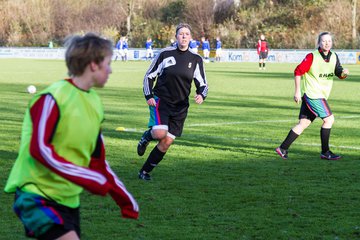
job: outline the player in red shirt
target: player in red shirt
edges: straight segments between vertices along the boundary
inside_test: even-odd
[[[291,145],[317,117],[321,118],[323,121],[320,132],[321,144],[321,151],[320,158],[328,160],[339,160],[341,156],[334,154],[330,149],[329,142],[331,129],[334,122],[334,116],[328,104],[327,100],[330,94],[332,88],[334,75],[341,79],[345,79],[349,73],[348,69],[344,69],[341,65],[337,54],[331,50],[332,46],[332,35],[328,32],[321,32],[318,37],[318,49],[306,55],[305,59],[297,66],[294,72],[295,87],[294,102],[301,104],[298,124],[293,127],[289,132],[287,136],[280,146],[275,151],[282,159],[288,159],[288,150]]]
[[[262,33],[260,37],[260,38],[257,44],[257,52],[259,56],[259,70],[265,70],[265,63],[268,56],[269,49],[268,44],[268,42],[266,40],[264,35]]]

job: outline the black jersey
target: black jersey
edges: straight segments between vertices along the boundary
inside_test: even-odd
[[[196,87],[196,93],[202,95],[203,99],[205,99],[207,95],[208,87],[204,70],[203,62],[201,56],[190,51],[191,50],[182,51],[174,47],[169,47],[162,50],[154,59],[145,75],[143,85],[143,89],[145,97],[147,100],[151,98],[155,95],[164,101],[174,106],[184,105],[188,105],[189,94],[190,94],[193,79]],[[156,85],[153,84],[156,79]]]

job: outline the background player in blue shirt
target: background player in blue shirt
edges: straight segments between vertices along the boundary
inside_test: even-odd
[[[216,61],[220,62],[221,58],[222,48],[222,43],[219,36],[218,38],[217,36],[216,41],[216,48],[215,61]]]
[[[189,45],[190,51],[191,49],[194,53],[198,53],[198,47],[200,46],[200,42],[194,39],[191,39]]]
[[[175,47],[177,47],[178,44],[177,41],[173,40],[175,39],[170,39],[170,46]]]
[[[123,61],[127,61],[128,49],[128,38],[126,37],[123,38],[122,53],[122,59]]]
[[[202,46],[203,56],[205,60],[205,62],[209,62],[210,49],[210,45],[208,40],[206,39],[204,38],[206,37],[202,37],[201,39],[202,43]]]
[[[153,41],[152,43],[152,38],[148,38],[145,44],[146,52],[146,60],[151,60],[154,56],[154,55],[152,47]]]
[[[121,37],[116,44],[115,49],[116,47],[115,58],[115,62],[119,56],[121,57],[123,56],[122,52],[124,51],[122,50],[123,44],[123,37]]]

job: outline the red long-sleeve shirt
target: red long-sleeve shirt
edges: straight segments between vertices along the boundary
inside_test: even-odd
[[[121,209],[122,216],[126,218],[138,218],[139,207],[136,201],[133,197],[127,190],[125,186],[118,178],[111,169],[105,158],[105,149],[101,132],[99,133],[95,150],[92,154],[89,167],[85,167],[79,166],[64,158],[57,154],[55,149],[51,142],[52,136],[60,117],[59,109],[54,99],[49,95],[42,95],[31,108],[30,112],[33,126],[33,130],[30,147],[31,155],[45,166],[55,173],[72,182],[95,194],[104,195],[109,193],[114,200]]]
[[[295,68],[294,73],[295,76],[301,76],[303,75],[310,70],[311,67],[313,62],[313,55],[314,54],[310,53],[308,54],[307,54],[303,61]],[[337,54],[330,51],[329,52],[327,55],[324,55],[324,54],[320,48],[318,50],[325,61],[328,62],[332,53],[336,55],[336,64],[334,73],[338,78],[343,79],[347,77],[345,76],[341,76],[342,74],[343,68],[341,65]]]

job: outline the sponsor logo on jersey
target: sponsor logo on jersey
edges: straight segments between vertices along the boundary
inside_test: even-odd
[[[325,78],[329,79],[333,78],[334,74],[332,73],[323,73],[325,74],[320,73],[319,76],[319,78]]]

